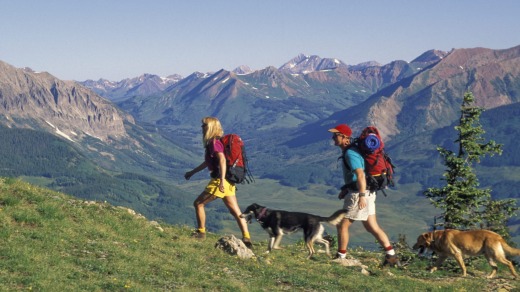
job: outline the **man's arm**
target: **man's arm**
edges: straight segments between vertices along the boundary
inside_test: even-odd
[[[363,169],[358,167],[355,171],[357,178],[357,185],[359,192],[359,200],[358,205],[360,209],[366,208],[367,204],[365,195],[366,193],[366,182],[365,173]]]

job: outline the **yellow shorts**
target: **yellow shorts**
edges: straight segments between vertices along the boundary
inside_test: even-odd
[[[219,191],[220,178],[212,178],[206,187],[204,191],[217,197],[222,198],[228,196],[235,196],[235,191],[236,189],[235,185],[231,184],[226,180],[224,180],[224,192]]]

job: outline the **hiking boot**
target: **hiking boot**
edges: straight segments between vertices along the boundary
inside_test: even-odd
[[[346,257],[346,255],[340,255],[340,253],[336,253],[334,257],[332,258],[335,259],[345,259]]]
[[[205,240],[206,236],[206,233],[200,232],[198,230],[194,232],[193,232],[191,236],[193,238],[201,240]]]
[[[385,257],[385,259],[383,263],[383,267],[389,265],[387,266],[396,267],[401,267],[401,264],[399,259],[397,255],[392,255],[386,254]]]
[[[337,254],[333,257],[332,261],[335,262],[341,262],[346,260],[347,258],[346,254],[345,256],[344,254],[343,256],[338,253],[335,253]]]
[[[250,238],[242,238],[242,242],[244,243],[247,248],[252,249],[253,247],[252,243]]]

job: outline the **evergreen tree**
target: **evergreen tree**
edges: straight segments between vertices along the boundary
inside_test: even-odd
[[[514,213],[518,209],[514,200],[508,200],[496,201],[491,199],[491,189],[479,189],[479,182],[473,168],[474,164],[479,163],[481,157],[487,155],[502,154],[502,145],[492,141],[485,142],[482,136],[485,132],[480,123],[480,116],[484,109],[473,105],[475,99],[471,91],[464,94],[459,123],[455,128],[458,132],[458,139],[454,141],[458,146],[458,154],[442,147],[437,148],[448,170],[443,174],[446,185],[440,188],[428,188],[424,193],[430,200],[435,207],[443,210],[442,216],[444,228],[468,229],[483,228],[491,229],[506,237],[510,238],[506,225],[507,221]]]
[[[511,217],[516,215],[518,208],[516,205],[516,200],[512,199],[505,200],[489,200],[486,205],[484,215],[483,217],[485,224],[483,228],[491,230],[501,235],[506,241],[510,241],[511,236],[507,227],[507,222]],[[513,244],[511,241],[510,243],[512,246]]]

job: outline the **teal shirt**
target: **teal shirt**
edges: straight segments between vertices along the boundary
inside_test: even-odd
[[[355,182],[357,182],[357,177],[355,173],[356,169],[360,168],[364,170],[365,166],[364,160],[360,153],[358,152],[356,148],[352,147],[345,152],[345,159],[347,166],[343,162],[342,165],[343,172],[345,185]]]

